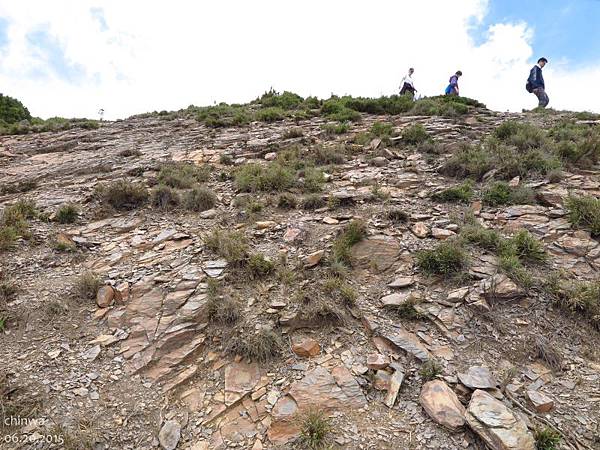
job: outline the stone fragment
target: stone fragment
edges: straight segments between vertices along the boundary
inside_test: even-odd
[[[373,271],[377,273],[381,273],[393,267],[400,255],[401,248],[398,240],[390,237],[377,235],[363,240],[352,247],[351,252],[351,256],[353,263],[356,267]]]
[[[315,340],[311,338],[295,338],[292,342],[292,351],[299,356],[307,358],[317,356],[320,352],[320,344]]]
[[[255,224],[256,229],[260,230],[272,228],[278,225],[277,224],[277,223],[273,221],[257,221]]]
[[[427,382],[423,386],[420,395],[420,403],[429,416],[437,423],[451,430],[456,431],[464,425],[465,421],[465,409],[452,389],[444,382],[440,380],[435,380]]]
[[[378,390],[383,391],[387,391],[390,386],[391,376],[389,372],[382,370],[377,370],[373,378],[373,387]]]
[[[481,282],[481,290],[483,291],[485,299],[494,300],[509,300],[518,298],[524,295],[523,290],[516,285],[510,278],[503,274],[498,274],[486,279]]]
[[[424,238],[428,236],[429,234],[429,230],[427,226],[424,222],[417,222],[411,227],[411,231],[419,238]]]
[[[445,229],[433,227],[431,231],[432,236],[436,239],[440,240],[444,240],[456,235],[456,233],[452,231]]]
[[[225,404],[230,405],[239,400],[247,394],[253,391],[260,380],[260,371],[257,364],[249,364],[242,362],[234,362],[225,367]]]
[[[302,230],[297,228],[288,228],[285,233],[283,237],[284,241],[290,243],[294,242],[298,240],[302,232]]]
[[[476,390],[472,396],[465,415],[466,421],[470,428],[481,437],[490,449],[495,450],[535,450],[535,442],[525,423],[511,410],[501,402],[483,390]]]
[[[429,352],[414,334],[402,329],[399,329],[381,336],[381,338],[398,348],[414,356],[422,362],[428,361],[431,357]]]
[[[306,268],[310,268],[314,267],[319,264],[324,255],[324,250],[320,250],[307,255],[304,259],[304,267]]]
[[[385,396],[384,402],[389,408],[393,408],[394,405],[401,386],[404,379],[404,374],[401,370],[396,370],[391,376],[386,397]]]
[[[96,301],[97,305],[101,308],[106,308],[112,304],[115,296],[115,292],[112,286],[108,285],[100,287],[97,293],[96,297]]]
[[[415,283],[414,282],[414,278],[412,277],[399,277],[387,285],[389,287],[393,289],[399,289],[404,288],[410,286]]]
[[[489,368],[480,366],[471,366],[466,373],[458,372],[458,378],[462,384],[471,389],[489,389],[496,388],[497,382]]]
[[[168,420],[161,429],[159,433],[159,440],[161,447],[165,450],[173,450],[176,448],[181,436],[181,425],[175,420]]]
[[[369,354],[367,357],[367,368],[374,370],[385,369],[389,364],[389,357],[383,355],[378,353],[373,354]]]
[[[551,411],[554,407],[554,401],[550,397],[543,393],[536,390],[527,390],[527,396],[530,401],[533,405],[538,413],[546,413]]]

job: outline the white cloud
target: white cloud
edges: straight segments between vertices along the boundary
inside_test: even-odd
[[[49,2],[22,0],[0,4],[0,16],[10,19],[9,44],[0,57],[0,84],[7,94],[21,99],[35,115],[46,117],[55,115],[95,117],[99,107],[104,108],[109,119],[146,111],[183,108],[190,104],[209,104],[215,101],[241,102],[250,100],[270,87],[326,97],[332,93],[374,96],[395,93],[400,79],[409,66],[415,66],[417,87],[425,96],[442,93],[449,75],[459,68],[465,73],[460,82],[462,94],[479,99],[493,109],[516,110],[533,107],[536,99],[523,89],[533,56],[531,46],[532,32],[525,23],[492,25],[483,44],[475,45],[468,30],[485,16],[487,0],[461,0],[452,7],[436,0],[427,0],[411,3],[383,0],[369,2],[333,0],[326,1],[224,0],[217,2],[172,1],[60,0]],[[600,66],[570,72],[551,62],[544,71],[553,108],[599,109],[600,95],[587,88],[600,73]],[[66,60],[85,69],[85,78],[68,82],[49,69],[47,60],[35,55],[27,41],[27,34],[43,26],[63,46]],[[33,70],[46,75],[42,77],[23,76]]]

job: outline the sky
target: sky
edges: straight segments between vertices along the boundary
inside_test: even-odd
[[[550,61],[543,71],[551,108],[600,112],[600,91],[595,87],[600,77],[600,0],[422,0],[415,2],[392,0],[207,0],[203,1],[185,0],[0,0],[0,93],[21,99],[33,115],[45,118],[55,116],[97,118],[101,107],[109,120],[144,112],[181,109],[191,105],[209,105],[218,102],[241,103],[250,101],[272,87],[278,91],[289,90],[304,96],[313,95],[326,98],[332,95],[377,96],[397,93],[400,80],[410,66],[415,68],[415,85],[421,96],[442,94],[451,74],[462,69],[461,95],[478,99],[494,110],[515,111],[536,107],[536,99],[523,88],[530,69],[541,55]]]

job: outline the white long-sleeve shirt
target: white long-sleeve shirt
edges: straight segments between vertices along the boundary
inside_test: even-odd
[[[401,88],[404,84],[404,83],[408,84],[412,87],[414,88],[414,84],[413,80],[410,75],[408,75],[408,74],[404,76],[401,82]]]

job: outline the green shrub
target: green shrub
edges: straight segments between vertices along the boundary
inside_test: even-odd
[[[346,122],[342,122],[344,123],[336,123],[338,124],[330,123],[326,124],[322,126],[323,131],[328,135],[335,135],[344,134],[348,132],[350,128],[350,125]]]
[[[391,137],[394,132],[394,128],[393,124],[385,122],[374,122],[370,129],[370,133],[375,136],[382,138],[387,137]]]
[[[272,89],[260,97],[259,102],[263,108],[278,108],[286,110],[297,109],[304,101],[302,97],[292,92],[286,91],[280,94]],[[310,100],[309,104],[314,104],[314,100]]]
[[[425,382],[433,380],[443,373],[443,367],[436,359],[431,359],[423,363],[419,371],[420,376]]]
[[[472,146],[464,145],[448,159],[441,168],[440,171],[442,174],[459,178],[463,178],[467,177],[479,180],[489,171],[493,168],[494,162],[491,154],[482,146]]]
[[[356,122],[361,121],[362,117],[359,112],[349,108],[343,107],[337,111],[333,113],[327,115],[328,119],[337,121],[341,123]]]
[[[409,126],[405,128],[402,132],[402,141],[408,144],[416,145],[427,141],[431,139],[425,128],[422,124],[417,123]]]
[[[460,237],[464,242],[471,244],[475,244],[485,249],[495,251],[499,248],[503,237],[494,229],[487,229],[478,224],[476,225],[466,225],[461,228]]]
[[[160,185],[151,191],[151,204],[155,207],[163,210],[167,210],[172,209],[178,207],[181,201],[179,194],[175,190],[168,186],[164,185]]]
[[[308,192],[320,192],[323,188],[325,181],[325,177],[323,172],[317,168],[307,167],[304,171],[304,190]]]
[[[534,262],[542,262],[546,260],[547,256],[542,243],[538,240],[527,230],[523,229],[514,235],[510,240],[510,244],[518,258],[525,261]]]
[[[499,268],[510,278],[517,284],[525,289],[529,289],[533,284],[533,278],[530,272],[525,268],[523,266],[518,256],[508,251],[503,251],[501,250],[498,262],[499,262]]]
[[[318,450],[327,448],[327,438],[332,429],[330,421],[322,411],[312,410],[306,413],[302,419],[300,430],[300,443],[302,447],[311,450]]]
[[[31,116],[27,108],[18,100],[0,93],[0,123],[3,122],[7,124],[13,124],[25,120],[30,120]]]
[[[74,223],[77,219],[79,210],[76,205],[71,204],[62,205],[58,210],[56,214],[56,221],[62,224],[67,224]]]
[[[313,195],[308,195],[302,199],[301,207],[306,210],[313,210],[321,208],[325,206],[326,202],[321,195],[315,194],[311,194]]]
[[[432,199],[444,202],[465,203],[469,203],[474,195],[472,184],[470,181],[467,181],[462,184],[457,186],[452,187],[436,193],[432,195]]]
[[[191,163],[179,162],[164,164],[161,168],[158,175],[158,181],[161,183],[174,188],[181,189],[191,188],[196,183],[208,181],[210,174],[210,169],[206,166],[198,166]]]
[[[446,276],[461,273],[467,266],[468,258],[464,248],[458,240],[446,240],[437,245],[434,249],[428,250],[423,250],[417,253],[417,266],[426,273],[442,275]]]
[[[241,232],[233,231],[222,231],[217,229],[212,231],[212,233],[205,237],[204,242],[208,248],[226,260],[231,264],[241,266],[246,260],[248,256],[248,246],[246,238]]]
[[[184,194],[183,203],[185,209],[192,211],[200,212],[211,209],[216,205],[217,199],[216,195],[208,188],[201,186],[196,186]]]
[[[0,250],[7,250],[14,246],[16,242],[19,237],[19,234],[16,229],[12,226],[0,226]]]
[[[553,289],[550,293],[554,298],[554,302],[559,306],[567,310],[580,314],[600,331],[600,282],[596,281],[589,282],[583,281],[576,281],[570,282],[558,279]]]
[[[350,253],[352,246],[364,239],[367,233],[366,223],[361,220],[353,220],[348,224],[347,224],[339,235],[334,241],[332,249],[333,262],[339,262],[347,265],[351,265]]]
[[[311,150],[310,156],[310,160],[316,165],[330,165],[342,164],[346,162],[346,157],[345,150],[340,146],[328,146],[318,145]]]
[[[569,214],[569,220],[573,226],[589,229],[592,235],[596,236],[600,235],[600,199],[590,196],[569,196],[564,202]]]
[[[494,135],[501,141],[525,151],[530,149],[541,148],[547,141],[544,131],[533,125],[525,122],[507,121],[499,126],[494,132]]]
[[[258,164],[248,164],[241,167],[235,172],[235,181],[237,189],[242,192],[277,191],[282,191],[293,187],[296,183],[296,179],[294,173],[288,168],[283,166],[276,161],[265,166]]]
[[[256,115],[257,120],[264,122],[270,123],[278,121],[283,120],[285,116],[285,112],[282,108],[278,107],[270,107],[268,108],[262,109],[257,112]]]
[[[296,197],[292,194],[286,193],[282,193],[284,194],[280,194],[277,200],[277,205],[279,208],[286,209],[295,209],[297,206],[298,202]]]
[[[482,199],[484,204],[492,206],[519,204],[535,204],[535,193],[532,189],[522,186],[512,187],[506,182],[500,180],[489,185],[484,189]]]
[[[148,191],[143,185],[132,183],[126,180],[118,180],[97,187],[97,192],[102,202],[118,210],[132,210],[144,204],[148,198]]]
[[[558,450],[561,439],[561,435],[556,430],[546,427],[542,429],[536,429],[534,433],[535,442],[536,450]]]
[[[257,253],[249,256],[247,263],[247,268],[249,273],[252,278],[260,278],[270,273],[274,270],[274,266],[273,262],[267,259],[261,253]]]

